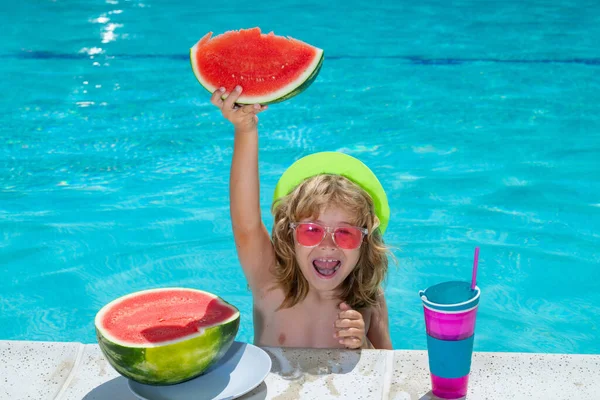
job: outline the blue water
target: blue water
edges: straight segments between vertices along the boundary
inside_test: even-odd
[[[314,151],[340,150],[361,158],[378,174],[388,192],[392,215],[386,238],[397,258],[386,284],[393,344],[398,350],[426,348],[419,290],[447,279],[469,279],[474,246],[480,246],[479,285],[482,291],[475,346],[477,350],[571,353],[600,353],[600,56],[600,8],[595,1],[563,1],[445,2],[440,1],[408,2],[303,2],[281,1],[206,3],[161,0],[25,1],[2,4],[3,41],[0,45],[0,285],[0,339],[95,342],[93,316],[103,304],[130,291],[162,286],[191,286],[215,292],[240,308],[243,316],[239,339],[252,341],[251,298],[236,258],[228,211],[228,173],[232,150],[232,132],[192,74],[187,57],[188,50],[204,33],[256,26],[304,40],[325,50],[326,60],[318,79],[305,93],[260,115],[261,204],[267,226],[273,224],[268,208],[277,178],[292,161]]]

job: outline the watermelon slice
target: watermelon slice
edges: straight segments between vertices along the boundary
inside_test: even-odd
[[[167,385],[179,383],[193,378],[203,373],[213,364],[223,357],[233,342],[239,328],[240,316],[238,309],[215,295],[204,291],[182,288],[164,288],[136,292],[117,299],[104,306],[97,314],[95,320],[96,333],[100,348],[111,365],[123,376],[141,383],[157,385]]]
[[[220,87],[225,87],[228,93],[238,85],[242,86],[243,91],[236,103],[243,104],[269,104],[284,101],[300,93],[310,86],[317,76],[323,63],[323,50],[298,40],[274,35],[273,32],[263,35],[259,27],[245,30],[232,31],[213,37],[211,31],[190,49],[190,58],[193,71],[200,84],[212,93]]]

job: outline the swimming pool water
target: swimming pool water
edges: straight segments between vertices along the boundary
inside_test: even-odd
[[[145,0],[12,2],[0,16],[6,37],[0,46],[1,64],[0,197],[0,340],[39,340],[95,342],[93,318],[99,308],[119,295],[151,287],[188,286],[216,292],[243,311],[239,340],[252,341],[251,298],[236,258],[229,218],[227,181],[232,150],[232,132],[191,72],[187,51],[205,32],[260,26],[265,31],[292,36],[325,49],[325,62],[318,79],[305,93],[260,115],[261,202],[265,221],[270,229],[269,205],[277,178],[292,161],[314,151],[339,150],[359,157],[377,173],[388,193],[392,215],[386,238],[398,260],[385,284],[393,343],[397,349],[424,349],[426,345],[419,290],[446,279],[469,279],[474,246],[481,247],[479,277],[482,293],[475,350],[580,353],[600,353],[600,185],[600,56],[596,44],[600,39],[600,16],[593,1],[509,1],[500,3],[424,1],[420,5],[356,2],[232,2],[216,5]]]

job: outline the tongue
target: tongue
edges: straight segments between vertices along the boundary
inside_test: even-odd
[[[333,275],[336,271],[335,269],[323,269],[317,268],[318,273],[324,276],[329,276]]]
[[[328,261],[314,260],[313,263],[317,268],[322,269],[332,269],[336,267],[340,261],[336,260],[332,261]]]

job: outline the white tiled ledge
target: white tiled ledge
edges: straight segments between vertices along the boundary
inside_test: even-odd
[[[240,399],[246,400],[361,399],[427,400],[435,398],[431,395],[426,351],[391,351],[369,350],[360,351],[265,348],[273,361],[271,373],[261,385]],[[0,341],[0,400],[47,400],[137,400],[128,389],[127,382],[106,361],[96,344],[16,341]],[[488,353],[476,352],[473,357],[472,371],[467,399],[540,399],[549,400],[572,399],[600,399],[600,355],[569,355],[514,353]]]

